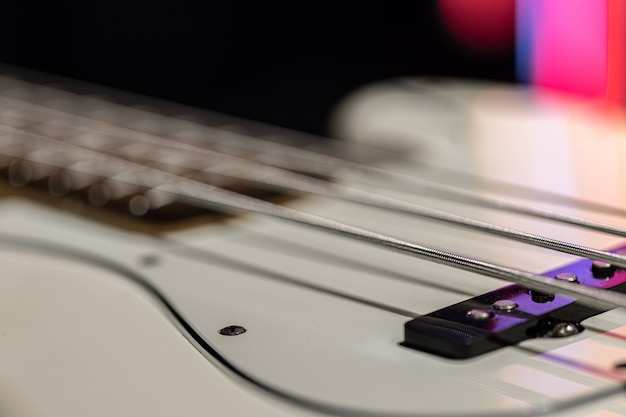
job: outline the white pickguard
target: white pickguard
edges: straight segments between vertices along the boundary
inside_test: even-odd
[[[12,197],[0,204],[0,233],[44,243],[51,248],[23,247],[6,238],[0,256],[3,264],[0,325],[0,415],[207,415],[252,416],[337,414],[349,415],[509,415],[544,414],[588,417],[626,415],[622,394],[622,371],[612,369],[616,362],[626,362],[626,342],[618,337],[626,320],[623,311],[613,310],[586,321],[589,328],[578,336],[557,340],[534,340],[468,361],[447,360],[400,347],[403,323],[410,319],[404,312],[423,314],[504,285],[499,281],[441,267],[361,243],[250,214],[156,239],[101,225]],[[322,199],[304,198],[292,203],[294,207],[427,245],[538,273],[570,261],[574,258],[404,216],[382,215],[378,210]],[[597,247],[609,247],[621,241],[599,234],[429,199],[413,197],[459,213]],[[246,378],[236,375],[189,336],[158,299],[124,275],[123,270],[140,276],[153,286],[215,351]],[[483,175],[509,168],[471,147],[477,142],[468,142]],[[482,144],[494,144],[486,121],[477,116],[472,121]],[[248,332],[236,337],[221,336],[217,330],[232,324],[245,326]],[[343,116],[350,126],[361,126],[350,117],[363,118],[358,109]],[[585,213],[596,218],[624,226],[624,219]],[[367,119],[384,131],[384,117]],[[619,206],[621,196],[611,195],[608,202]],[[69,258],[53,248],[70,248]],[[141,261],[148,255],[157,261],[147,264]],[[96,265],[80,254],[95,256]],[[409,114],[417,109],[403,103]],[[621,183],[607,186],[620,190]]]

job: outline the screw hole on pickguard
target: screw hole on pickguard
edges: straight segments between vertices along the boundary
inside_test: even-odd
[[[142,266],[147,267],[153,267],[158,266],[161,262],[161,257],[155,254],[147,254],[140,257],[139,260]]]
[[[219,334],[221,335],[228,336],[237,336],[242,334],[246,332],[248,330],[242,326],[238,325],[232,325],[223,328],[219,330]]]

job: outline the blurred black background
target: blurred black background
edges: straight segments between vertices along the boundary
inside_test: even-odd
[[[432,0],[369,3],[318,1],[272,2],[238,1],[171,1],[78,0],[73,2],[3,2],[2,21],[0,28],[0,61],[168,99],[217,111],[319,134],[325,133],[327,117],[334,104],[350,91],[369,82],[399,76],[452,76],[514,81],[514,58],[512,49],[494,55],[467,51],[450,38],[441,23],[436,2]]]

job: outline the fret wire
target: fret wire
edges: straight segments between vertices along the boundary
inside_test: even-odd
[[[355,178],[367,177],[374,182],[387,188],[435,197],[512,213],[524,215],[567,224],[617,236],[626,237],[626,229],[584,218],[564,214],[527,205],[518,204],[504,199],[482,195],[478,193],[428,181],[378,168],[353,162],[291,146],[208,126],[201,125],[203,129],[218,133],[212,146],[217,146],[223,151],[238,149],[247,150],[247,158],[289,169],[293,169],[319,175],[327,176],[339,170],[356,173]],[[72,117],[97,123],[137,133],[137,131],[127,128],[121,128],[101,121],[69,113]],[[603,205],[594,204],[595,209],[616,212],[626,216],[626,211]],[[43,107],[48,111],[69,114],[65,112],[11,98],[11,100],[18,101],[34,107]],[[575,204],[585,206],[588,202],[567,197]],[[189,139],[177,138],[189,144]],[[110,104],[116,107],[123,107],[114,103]]]
[[[293,209],[257,199],[200,182],[180,177],[170,173],[73,145],[57,140],[34,134],[24,133],[30,139],[78,154],[80,159],[94,162],[83,166],[88,169],[97,165],[95,161],[105,161],[107,165],[115,164],[143,174],[135,176],[132,180],[144,180],[149,177],[151,184],[134,182],[130,185],[146,188],[159,184],[151,189],[168,194],[203,207],[218,208],[229,210],[251,212],[285,220],[353,238],[398,251],[422,259],[455,268],[516,283],[535,290],[560,293],[577,298],[589,305],[604,308],[608,306],[626,307],[626,297],[619,293],[562,281],[499,265],[427,247]],[[14,138],[3,138],[10,143]],[[28,158],[27,154],[19,158]],[[87,173],[93,175],[99,173]]]

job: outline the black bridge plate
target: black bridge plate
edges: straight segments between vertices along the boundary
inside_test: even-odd
[[[571,323],[579,327],[581,321],[604,311],[584,305],[573,298],[561,295],[541,294],[516,285],[512,285],[481,295],[417,318],[405,323],[403,346],[449,358],[462,359],[470,358],[533,338],[547,336],[557,323]],[[626,293],[626,270],[614,268],[609,273],[610,277],[600,278],[594,277],[591,260],[585,260],[547,272],[541,275],[554,278],[559,273],[575,273],[580,284],[619,292]],[[517,304],[516,308],[507,311],[494,308],[494,303],[501,300],[508,300]],[[613,251],[622,253],[626,251],[625,247]],[[596,276],[602,275],[596,272]]]

